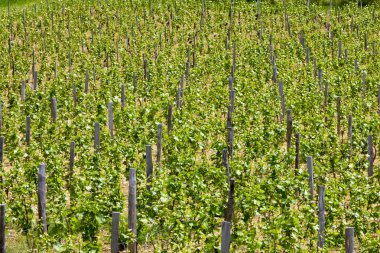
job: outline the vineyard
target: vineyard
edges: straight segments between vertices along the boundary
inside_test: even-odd
[[[271,252],[380,252],[380,46],[380,6],[354,1],[343,5],[328,0],[326,5],[305,0],[282,1],[142,0],[43,0],[37,1],[2,1],[0,9],[0,74],[0,204],[0,252]]]

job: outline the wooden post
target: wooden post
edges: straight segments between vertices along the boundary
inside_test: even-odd
[[[128,209],[128,229],[131,229],[134,236],[135,236],[135,240],[134,242],[129,244],[128,247],[131,253],[137,253],[137,220],[136,199],[136,170],[133,168],[130,169],[129,182],[129,188]]]
[[[228,79],[229,83],[229,90],[232,90],[233,88],[233,78],[231,75]]]
[[[21,97],[22,101],[25,101],[25,94],[26,84],[24,79],[21,84]]]
[[[234,111],[235,98],[236,94],[236,90],[235,89],[231,89],[233,90],[230,90],[230,103],[232,111]]]
[[[0,204],[0,253],[5,253],[6,251],[5,231],[5,204]]]
[[[88,94],[89,88],[89,72],[87,68],[85,78],[85,94]]]
[[[231,222],[233,214],[234,204],[234,189],[235,181],[232,177],[232,179],[230,179],[230,185],[228,195],[228,201],[225,213],[225,220],[229,222]]]
[[[160,123],[158,124],[157,139],[157,163],[159,164],[161,163],[162,149],[162,130],[163,126],[162,123]]]
[[[55,122],[57,118],[57,102],[55,97],[53,97],[51,101],[51,117],[53,122]]]
[[[108,127],[110,132],[110,136],[112,140],[114,138],[114,134],[113,130],[114,126],[113,117],[113,106],[112,102],[109,102],[108,105]]]
[[[345,230],[345,252],[348,253],[353,253],[354,251],[354,228],[352,227],[347,227]]]
[[[236,42],[234,42],[233,45],[233,52],[232,67],[232,73],[234,73],[230,76],[234,76],[235,71],[236,67]]]
[[[229,127],[233,127],[232,120],[232,106],[230,106],[232,105],[228,106],[227,121],[227,128]]]
[[[292,111],[293,110],[289,109],[287,111],[287,138],[286,136],[287,144],[287,150],[289,153],[289,151],[291,147],[291,143],[292,129]]]
[[[182,75],[180,81],[180,87],[183,94],[184,91],[184,75]]]
[[[295,134],[296,140],[296,150],[295,165],[295,175],[298,175],[299,165],[299,156],[300,140],[300,134],[298,133]]]
[[[132,73],[133,81],[133,92],[135,93],[137,89],[137,82],[136,73],[134,72]]]
[[[36,90],[37,88],[38,79],[38,75],[37,71],[34,71],[33,80],[33,90]]]
[[[228,155],[228,151],[227,149],[223,149],[223,154],[222,152],[223,158],[223,164],[226,170],[227,183],[228,182],[230,182],[230,172],[229,168]]]
[[[177,89],[176,102],[176,106],[178,110],[181,106],[181,98],[180,100],[181,93],[181,89],[179,88]]]
[[[119,251],[119,230],[120,216],[120,212],[112,212],[112,223],[111,242],[111,253],[118,253]]]
[[[173,109],[171,103],[168,108],[168,117],[167,124],[168,130],[167,128],[168,134],[172,131],[172,117]]]
[[[373,146],[372,135],[369,135],[368,138],[368,163],[369,161],[368,170],[368,177],[371,177],[373,174]]]
[[[54,75],[55,79],[57,79],[58,74],[58,70],[57,61],[55,61]]]
[[[339,137],[341,132],[341,128],[340,117],[341,119],[340,111],[340,107],[341,101],[339,95],[337,98],[337,135],[339,139]]]
[[[311,156],[307,156],[307,164],[309,177],[308,179],[309,183],[310,199],[311,200],[313,200],[314,196],[314,184],[313,167],[313,163],[312,158]]]
[[[4,148],[4,136],[0,136],[0,167],[4,166],[3,165]]]
[[[227,128],[228,132],[227,140],[228,148],[228,153],[231,159],[233,156],[233,148],[234,134],[233,127],[229,127]]]
[[[229,253],[230,251],[231,232],[230,231],[231,227],[231,223],[227,221],[223,221],[222,224],[222,232],[221,249],[221,253]]]
[[[125,86],[123,83],[121,86],[121,108],[124,108],[125,106]]]
[[[318,69],[318,82],[320,86],[320,90],[322,90],[322,69]]]
[[[352,136],[353,131],[352,130],[352,114],[349,115],[348,124],[348,132],[349,148],[349,154],[351,157],[352,153],[352,145],[353,141]]]
[[[94,125],[95,130],[94,139],[94,147],[97,151],[99,149],[100,145],[100,126],[98,122],[97,121]]]
[[[27,116],[26,119],[26,143],[28,147],[30,144],[30,135],[31,131],[30,124],[30,116]]]
[[[2,125],[3,118],[3,115],[2,110],[3,112],[2,107],[2,102],[0,97],[0,133],[1,131],[3,123]]]
[[[277,82],[277,68],[275,65],[273,68],[273,71],[272,80],[275,85]]]
[[[146,171],[147,187],[146,185],[147,190],[150,190],[151,184],[151,180],[153,176],[153,167],[152,156],[152,152],[151,145],[146,145]]]
[[[318,246],[319,248],[323,248],[324,246],[324,240],[325,220],[325,187],[323,186],[319,186],[318,203],[318,221],[319,225],[318,236]]]
[[[355,58],[354,63],[355,75],[357,75],[358,69],[358,60],[356,59]]]
[[[46,180],[45,167],[45,163],[44,165],[43,163],[39,165],[38,178],[38,215],[43,225],[43,233],[47,233],[46,211]]]
[[[325,84],[324,95],[324,106],[326,109],[328,102],[328,83],[326,80]]]

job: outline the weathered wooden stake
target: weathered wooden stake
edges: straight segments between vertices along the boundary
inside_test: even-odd
[[[230,90],[230,94],[229,99],[230,97],[230,103],[232,111],[234,111],[235,98],[236,94],[236,90],[235,89],[231,89],[233,90]]]
[[[43,225],[43,233],[47,233],[46,211],[46,183],[45,164],[43,163],[39,165],[38,178],[38,215]]]
[[[176,106],[178,110],[181,106],[181,97],[180,99],[181,95],[181,89],[179,88],[177,89],[176,102]]]
[[[146,185],[147,190],[150,190],[152,177],[153,177],[153,167],[152,156],[152,152],[151,145],[146,145],[146,173],[147,187]]]
[[[273,83],[276,84],[277,82],[277,67],[273,67],[273,71],[272,78]]]
[[[227,121],[227,128],[230,127],[232,127],[233,126],[232,121],[232,106],[230,106],[232,105],[228,106]]]
[[[318,203],[318,221],[319,225],[318,236],[318,246],[319,248],[323,248],[324,246],[324,240],[325,220],[325,187],[323,186],[319,186]]]
[[[231,231],[231,223],[227,221],[223,221],[222,224],[222,232],[221,249],[221,253],[229,253],[230,251]]]
[[[292,111],[293,110],[289,109],[287,111],[287,134],[286,138],[287,142],[287,150],[289,153],[289,151],[291,147],[291,143],[292,129]]]
[[[160,123],[158,124],[157,139],[157,163],[159,164],[161,163],[162,149],[162,130],[163,126],[162,123]]]
[[[112,212],[112,223],[111,242],[111,253],[118,253],[119,251],[119,230],[120,216],[120,212]]]
[[[318,69],[318,81],[320,88],[321,91],[322,89],[322,69]]]
[[[228,79],[229,83],[229,90],[232,90],[233,88],[233,78],[231,75]]]
[[[36,71],[34,71],[33,80],[33,90],[36,90],[37,89],[38,77],[38,72]]]
[[[89,73],[88,69],[86,69],[85,82],[85,94],[88,94],[89,88]]]
[[[341,100],[339,96],[337,98],[337,133],[338,139],[341,133],[341,124],[340,119],[341,121],[341,115],[340,108]]]
[[[24,79],[21,84],[21,97],[22,101],[25,101],[25,94],[26,84]]]
[[[27,116],[26,119],[26,143],[28,147],[30,144],[30,135],[31,131],[30,124],[30,116]]]
[[[134,72],[132,73],[133,83],[133,92],[135,93],[137,89],[137,80],[136,73]]]
[[[225,213],[225,220],[229,222],[231,222],[233,214],[234,204],[234,189],[235,181],[232,177],[229,182],[230,184],[228,195],[228,200]]]
[[[223,149],[222,158],[223,156],[223,164],[226,170],[226,174],[227,182],[230,182],[230,172],[228,158],[228,151],[227,149]]]
[[[113,106],[112,102],[109,102],[108,105],[108,127],[110,132],[110,136],[112,140],[114,137],[114,127],[113,110]]]
[[[307,164],[309,177],[308,180],[309,184],[310,200],[313,200],[314,196],[314,182],[313,167],[313,163],[312,158],[311,156],[307,156]]]
[[[121,108],[124,108],[125,106],[125,86],[123,83],[121,86]]]
[[[227,127],[228,133],[227,139],[228,149],[228,153],[231,159],[233,156],[233,146],[234,136],[234,132],[233,127]]]
[[[129,182],[129,188],[128,209],[128,229],[131,229],[133,234],[135,237],[135,241],[134,242],[129,244],[128,247],[131,253],[137,253],[137,224],[136,195],[136,170],[133,168],[130,169]]]
[[[4,136],[0,136],[0,167],[4,166],[3,165],[4,149]]]
[[[347,227],[345,230],[345,252],[348,253],[353,253],[354,251],[354,228],[352,227]]]

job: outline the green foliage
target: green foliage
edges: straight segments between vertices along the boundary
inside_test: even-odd
[[[330,10],[312,0],[309,9],[304,1],[261,1],[259,19],[256,2],[242,1],[163,1],[108,1],[74,0],[70,1],[43,1],[20,8],[12,5],[9,17],[6,7],[0,10],[0,57],[2,116],[0,133],[5,137],[1,200],[7,205],[7,226],[28,237],[30,251],[83,252],[99,252],[109,249],[112,211],[121,212],[119,243],[121,249],[136,240],[141,247],[158,252],[215,252],[220,248],[220,231],[228,195],[228,183],[222,159],[223,150],[227,148],[227,108],[230,104],[228,79],[231,73],[233,48],[236,43],[236,61],[233,86],[236,92],[232,117],[234,133],[233,156],[229,158],[230,174],[235,180],[235,202],[232,224],[231,252],[315,252],[318,235],[318,186],[325,185],[326,214],[325,251],[344,250],[344,227],[355,227],[356,247],[362,252],[379,252],[379,157],[375,159],[373,176],[368,179],[368,135],[373,134],[374,146],[378,150],[380,127],[377,98],[380,62],[378,58],[378,10],[373,4],[357,8],[355,3],[348,3]],[[287,126],[282,114],[278,83],[272,82],[274,57],[270,57],[270,37],[272,37],[278,80],[283,80],[286,109],[293,109],[293,133],[300,133],[300,167],[296,170],[294,138],[290,150],[286,150]],[[42,162],[46,164],[48,234],[42,234],[41,221],[37,219],[37,167]],[[137,236],[129,229],[127,219],[128,177],[130,168],[135,168],[137,173]],[[151,143],[155,162],[158,123],[163,123],[162,163],[154,163],[154,171],[149,191],[146,177],[145,146]],[[315,196],[310,200],[306,156],[313,156],[314,168]],[[113,102],[114,136],[111,140],[108,127],[107,104]],[[100,149],[94,149],[94,122],[100,123]],[[31,144],[26,146],[25,117],[31,117]],[[58,118],[54,123],[50,117],[52,97],[57,98]],[[347,135],[349,114],[353,116],[352,155]],[[69,158],[71,141],[75,142],[75,165],[70,175]],[[173,105],[173,131],[167,132],[168,105]],[[341,133],[337,133],[337,96],[341,98]],[[175,103],[182,76],[184,80],[180,109]],[[38,76],[37,90],[33,90],[33,55]],[[22,100],[20,90],[22,80],[26,80],[26,99]],[[125,85],[125,107],[121,106],[121,84]],[[86,70],[89,74],[89,92],[85,93]],[[337,56],[339,41],[342,45],[342,57]],[[306,50],[310,48],[310,62],[306,61]],[[321,83],[318,79],[317,68],[322,70]],[[76,102],[72,96],[73,84],[76,89]],[[300,43],[301,33],[305,41],[305,48]],[[328,90],[325,98],[323,90],[327,82]],[[354,67],[354,60],[358,60],[358,71]],[[367,76],[363,87],[362,72]],[[147,67],[144,74],[144,59]]]

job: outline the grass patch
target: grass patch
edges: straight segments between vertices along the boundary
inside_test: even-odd
[[[34,2],[36,1],[33,0],[10,0],[9,3],[10,6],[19,6]],[[0,0],[0,7],[8,7],[8,0]]]

